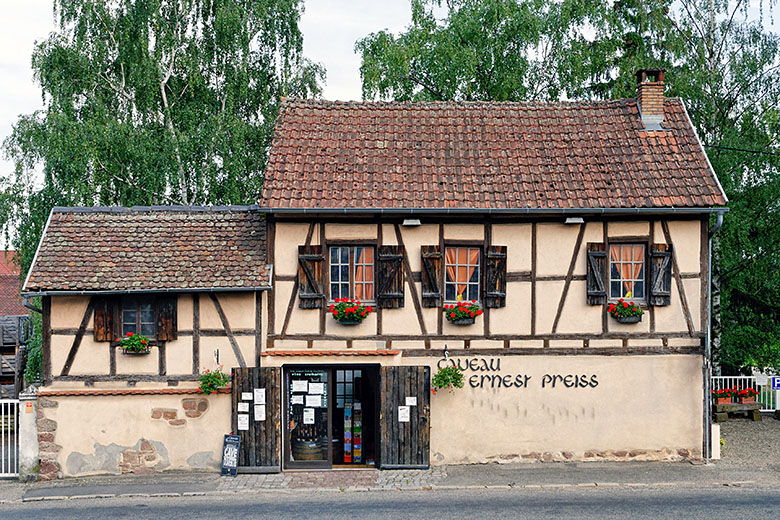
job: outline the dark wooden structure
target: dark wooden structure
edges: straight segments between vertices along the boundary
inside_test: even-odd
[[[753,421],[761,421],[761,417],[760,410],[764,404],[760,403],[748,403],[742,404],[740,403],[722,404],[713,404],[713,414],[716,422],[724,422],[729,420],[729,414],[736,413],[744,413],[753,419]]]
[[[426,469],[430,467],[430,368],[423,366],[383,366],[380,370],[380,466],[384,469],[398,469],[407,468]],[[416,405],[409,407],[409,422],[401,422],[399,416],[399,407],[406,406],[406,397],[416,397]]]
[[[239,453],[238,468],[239,473],[277,473],[281,471],[281,411],[282,385],[281,368],[271,367],[232,368],[232,411],[231,428],[233,433],[241,438]],[[254,401],[241,400],[242,393],[251,393],[260,388],[265,389],[265,420],[255,421]],[[239,431],[237,418],[239,402],[249,403],[249,429]]]

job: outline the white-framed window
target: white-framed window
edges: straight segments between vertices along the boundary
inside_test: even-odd
[[[459,295],[461,300],[480,300],[480,267],[481,253],[479,247],[445,247],[445,302],[456,302]]]
[[[374,248],[370,246],[330,246],[329,251],[330,283],[330,301],[340,298],[353,298],[363,301],[370,302],[375,300],[374,287]]]
[[[641,301],[646,299],[646,267],[645,256],[646,248],[645,244],[628,243],[624,244],[610,244],[609,249],[610,276],[609,289],[609,298],[614,300],[626,297],[630,293],[631,299]]]

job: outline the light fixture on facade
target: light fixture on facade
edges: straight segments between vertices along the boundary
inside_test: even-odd
[[[402,224],[403,226],[408,227],[413,227],[420,226],[422,222],[418,219],[405,219]]]
[[[583,224],[585,220],[581,217],[569,217],[565,219],[565,224]]]

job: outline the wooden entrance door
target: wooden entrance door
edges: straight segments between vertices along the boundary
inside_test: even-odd
[[[426,469],[430,467],[430,368],[422,366],[383,366],[380,370],[380,466],[385,469],[415,468]],[[401,407],[408,407],[408,422],[401,422]],[[407,405],[407,397],[416,398],[416,405]]]
[[[232,415],[231,430],[241,438],[240,445],[238,467],[239,472],[250,473],[277,473],[281,471],[281,405],[282,387],[281,369],[276,367],[232,368],[233,383],[232,396]],[[254,401],[254,389],[265,389],[265,420],[257,420],[255,406],[262,406]],[[238,414],[248,414],[248,430],[238,430]],[[238,403],[246,403],[248,411],[238,411]],[[242,399],[242,394],[252,394],[253,400]]]

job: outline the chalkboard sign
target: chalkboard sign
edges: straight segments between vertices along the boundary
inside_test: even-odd
[[[221,474],[224,475],[236,476],[237,470],[240,441],[240,437],[235,435],[225,435],[224,437],[222,457]]]

